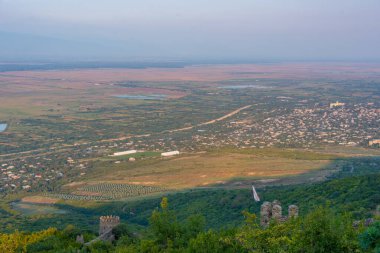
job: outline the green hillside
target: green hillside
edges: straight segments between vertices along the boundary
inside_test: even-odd
[[[177,213],[170,208],[167,198],[163,198],[159,208],[154,211],[149,219],[149,226],[142,233],[136,233],[128,225],[120,224],[111,231],[115,237],[115,241],[96,241],[90,244],[82,244],[76,240],[78,235],[82,235],[84,240],[88,242],[96,237],[95,235],[71,226],[60,231],[53,228],[40,232],[26,233],[0,234],[0,248],[1,252],[106,252],[240,252],[297,252],[301,253],[338,252],[379,252],[380,246],[380,222],[375,222],[369,227],[365,227],[363,222],[354,228],[352,216],[346,215],[337,215],[330,209],[319,207],[312,211],[308,215],[294,218],[282,223],[273,220],[267,228],[260,227],[255,214],[244,212],[245,222],[241,225],[229,229],[213,230],[205,228],[205,218],[198,215],[189,216],[184,222],[177,219]]]

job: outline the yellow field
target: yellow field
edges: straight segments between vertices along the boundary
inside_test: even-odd
[[[117,164],[111,161],[105,162],[101,162],[93,175],[89,175],[89,179],[86,183],[95,183],[104,182],[159,186],[171,189],[179,189],[203,186],[209,186],[215,184],[222,184],[232,179],[241,178],[254,178],[277,177],[289,175],[295,175],[326,167],[335,156],[306,152],[300,153],[296,151],[282,152],[284,151],[272,152],[267,151],[255,152],[242,152],[238,153],[224,151],[220,152],[209,152],[184,155],[167,159],[159,158],[132,163],[124,162]]]
[[[58,202],[58,199],[48,197],[44,196],[27,196],[23,198],[22,197],[21,201],[27,203],[44,204],[54,204]]]

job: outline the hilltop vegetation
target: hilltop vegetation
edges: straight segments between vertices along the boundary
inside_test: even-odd
[[[333,151],[351,149],[361,150],[365,153],[380,153],[374,148],[369,149],[370,142],[379,138],[379,85],[372,77],[380,72],[369,66],[332,64],[326,74],[325,67],[319,64],[306,64],[277,63],[268,65],[251,64],[241,65],[210,65],[188,66],[178,69],[167,68],[149,69],[70,69],[65,68],[52,71],[3,72],[0,78],[0,122],[9,125],[0,135],[0,168],[4,174],[0,181],[0,194],[23,194],[44,192],[69,194],[63,191],[62,186],[73,182],[84,181],[121,181],[112,183],[137,184],[178,189],[223,183],[237,177],[245,178],[292,175],[323,167],[335,156],[302,151],[329,148]],[[182,160],[162,161],[156,156],[159,152],[177,150],[188,156]],[[139,166],[127,162],[128,157],[109,157],[111,153],[133,149],[146,152],[133,155]],[[202,152],[220,148],[220,157],[213,156]],[[152,163],[140,164],[140,160],[151,160]],[[329,104],[337,101],[341,102],[336,107]],[[353,72],[359,77],[353,79]]]
[[[338,213],[350,212],[355,219],[362,219],[371,216],[373,211],[380,202],[379,194],[380,188],[379,158],[359,158],[346,160],[341,170],[330,176],[327,181],[305,184],[259,187],[258,192],[262,200],[271,201],[278,199],[285,206],[295,204],[299,206],[301,215],[305,215],[320,205],[328,206]],[[119,215],[123,221],[137,228],[148,225],[148,220],[153,210],[159,206],[161,197],[153,196],[148,198],[124,201],[106,202],[72,201],[58,202],[53,206],[66,212],[63,214],[58,214],[25,216],[20,214],[16,214],[5,205],[1,214],[1,230],[11,232],[21,227],[25,230],[34,231],[45,229],[52,226],[62,229],[70,223],[83,229],[93,231],[97,230],[99,216],[107,214]],[[240,213],[244,210],[258,214],[261,205],[253,200],[249,184],[241,188],[217,188],[195,189],[177,193],[169,193],[165,194],[170,200],[172,209],[177,212],[179,221],[184,221],[189,215],[203,215],[206,219],[205,227],[216,229],[239,226],[243,223],[243,217]],[[352,166],[354,166],[354,173],[352,173]],[[288,210],[284,210],[285,215]]]
[[[258,189],[261,199],[271,201],[279,199],[285,207],[293,203],[300,207],[300,218],[279,224],[273,223],[266,230],[259,227],[256,219],[261,203],[254,202],[250,188],[217,188],[196,189],[183,192],[166,194],[171,203],[161,202],[161,197],[153,197],[146,199],[104,203],[94,202],[72,201],[57,203],[53,206],[66,210],[67,214],[53,214],[46,216],[24,216],[13,214],[6,208],[1,212],[2,230],[12,234],[1,234],[0,249],[4,252],[74,252],[148,252],[307,252],[378,252],[379,226],[378,222],[369,228],[360,227],[355,230],[352,225],[354,220],[372,217],[376,207],[380,202],[380,188],[379,157],[360,157],[358,158],[340,158],[336,161],[340,169],[329,175],[326,181],[305,184],[268,186]],[[105,214],[119,215],[124,223],[116,229],[117,239],[114,243],[97,242],[89,246],[84,246],[76,242],[76,235],[83,234],[86,242],[96,238],[99,216]],[[295,153],[292,159],[315,159],[316,153],[306,158],[309,154]],[[38,232],[13,232],[16,227],[22,227],[26,230]],[[257,156],[268,156],[272,152],[261,150],[264,154],[256,153]],[[284,151],[281,156],[288,157],[293,153]]]
[[[347,215],[336,215],[331,210],[319,207],[304,217],[294,218],[282,223],[272,222],[268,228],[264,229],[259,226],[255,215],[246,211],[242,214],[245,218],[244,224],[230,229],[212,230],[206,230],[204,217],[197,215],[189,216],[184,223],[177,220],[176,213],[169,208],[167,199],[163,198],[159,209],[154,210],[149,220],[149,227],[140,234],[133,233],[128,226],[122,224],[112,230],[117,240],[112,243],[99,241],[86,246],[74,240],[78,234],[85,234],[84,239],[89,240],[95,236],[69,226],[61,232],[51,228],[45,231],[30,234],[16,233],[8,235],[2,234],[0,238],[0,248],[4,253],[19,252],[143,252],[211,252],[290,252],[309,253],[336,252],[379,252],[380,223],[376,223],[367,229],[360,225],[355,229],[352,224],[352,218]]]
[[[54,252],[61,251],[105,252],[109,251],[130,252],[242,252],[255,250],[259,252],[307,252],[310,248],[318,252],[358,252],[374,249],[374,243],[363,238],[377,238],[377,225],[365,232],[351,229],[351,220],[371,217],[380,200],[379,150],[369,141],[379,139],[379,84],[372,78],[379,72],[367,67],[332,65],[328,74],[322,65],[271,64],[267,65],[221,66],[217,65],[188,67],[181,69],[152,69],[148,70],[104,69],[41,71],[2,73],[0,80],[0,96],[4,105],[0,108],[1,122],[7,123],[8,128],[0,134],[0,167],[2,174],[0,185],[0,231],[12,233],[2,235],[3,245],[14,245],[2,251]],[[251,190],[252,182],[256,187],[262,200],[280,200],[284,206],[295,204],[300,207],[301,218],[284,224],[273,224],[265,231],[257,226],[253,214],[259,214],[260,204],[253,201]],[[113,244],[98,243],[86,248],[75,242],[75,236],[81,232],[87,241],[94,239],[100,215],[115,214],[128,224],[128,228],[119,227],[119,239]],[[162,159],[160,152],[179,149],[181,156]],[[136,154],[111,158],[112,153],[127,150],[145,151]],[[170,198],[170,210],[164,205],[158,210],[162,196]],[[28,89],[32,86],[36,88],[27,93],[18,91]],[[23,211],[22,208],[31,208],[33,212]],[[20,199],[29,200],[26,206]]]

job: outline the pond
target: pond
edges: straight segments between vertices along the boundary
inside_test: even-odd
[[[167,97],[168,96],[163,94],[159,94],[141,95],[134,95],[126,94],[123,94],[119,95],[114,95],[113,97],[119,98],[123,98],[135,100],[165,100]]]
[[[218,88],[227,89],[245,89],[249,88],[254,89],[263,89],[268,88],[268,87],[257,85],[227,85],[225,86],[221,86]]]
[[[0,132],[2,132],[6,130],[7,126],[7,124],[5,123],[0,123]]]
[[[28,216],[32,215],[51,214],[65,214],[68,212],[65,210],[59,209],[59,208],[52,205],[44,204],[29,203],[23,202],[17,201],[19,202],[12,202],[11,205],[12,209],[13,209],[20,212],[24,215]]]

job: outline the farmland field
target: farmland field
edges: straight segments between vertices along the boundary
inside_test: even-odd
[[[183,154],[178,157],[162,158],[155,156],[137,156],[137,161],[129,163],[128,158],[135,154],[131,154],[122,159],[118,156],[94,161],[91,173],[87,175],[85,179],[65,185],[62,189],[64,193],[49,194],[50,197],[66,200],[118,200],[174,191],[190,189],[197,187],[205,188],[224,187],[232,188],[247,187],[246,184],[253,183],[259,185],[264,185],[268,183],[277,183],[286,184],[307,181],[314,182],[323,180],[329,175],[337,170],[338,161],[348,156],[297,150],[269,149],[247,149],[241,150],[233,148],[225,148],[194,154]],[[296,179],[288,179],[286,178],[300,176]]]
[[[8,124],[6,130],[0,133],[0,163],[3,176],[0,186],[4,207],[14,200],[25,198],[34,201],[60,203],[74,201],[87,202],[110,201],[140,198],[197,188],[247,188],[253,183],[260,186],[322,181],[343,167],[345,158],[356,156],[378,156],[380,152],[377,147],[369,146],[369,141],[380,138],[378,128],[380,121],[379,86],[380,68],[378,64],[358,64],[332,63],[328,66],[317,63],[274,63],[270,64],[210,65],[189,65],[176,68],[155,68],[133,69],[123,68],[95,69],[87,68],[0,72],[0,122]],[[110,154],[136,149],[139,153],[113,157]],[[178,150],[179,156],[162,158],[160,153]],[[337,101],[342,102],[344,106],[330,107]]]
[[[376,89],[362,84],[360,94],[354,86],[350,91],[341,90],[338,85],[343,80],[352,80],[363,78],[363,69],[367,69],[366,83],[379,77],[376,66],[358,65],[349,65],[331,66],[337,72],[327,72],[325,66],[316,64],[278,64],[276,65],[237,65],[193,66],[175,69],[97,69],[8,72],[0,73],[0,96],[2,103],[0,110],[0,120],[10,123],[7,135],[0,136],[2,154],[46,148],[53,146],[70,145],[92,141],[110,140],[134,135],[159,133],[166,130],[181,128],[215,119],[243,106],[253,105],[248,114],[256,114],[261,110],[273,110],[273,103],[291,108],[295,106],[290,102],[286,103],[275,98],[279,96],[308,101],[307,104],[329,102],[341,97],[353,95],[352,99],[362,96],[376,95]],[[151,100],[119,99],[111,97],[116,94],[127,94],[132,96],[160,94],[168,98],[164,101]],[[329,98],[318,94],[318,89],[329,90]],[[240,88],[234,90],[219,88],[223,86]],[[271,102],[263,106],[269,99]],[[325,83],[327,77],[330,81]]]
[[[98,184],[93,184],[84,186],[77,189],[73,194],[79,197],[82,196],[91,196],[95,197],[99,196],[102,198],[110,200],[123,199],[131,197],[135,197],[148,195],[154,193],[160,192],[164,192],[166,190],[160,187],[139,185],[121,184],[103,183]]]
[[[252,154],[229,153],[225,152],[221,154],[211,152],[207,153],[190,155],[177,158],[153,160],[130,166],[127,164],[119,164],[101,163],[97,165],[99,173],[96,178],[96,180],[107,182],[129,183],[162,186],[174,189],[179,189],[187,187],[206,186],[224,183],[231,179],[239,177],[259,178],[268,177],[274,177],[299,174],[324,167],[329,163],[329,160],[321,160],[295,159],[272,156],[263,156]],[[114,173],[107,173],[110,169]],[[103,175],[101,171],[105,172]]]
[[[47,205],[30,203],[17,202],[13,202],[11,205],[13,209],[18,211],[23,214],[28,216],[39,215],[58,214],[66,214],[67,212],[63,210],[56,208],[57,207]]]
[[[337,252],[358,253],[380,252],[380,0],[348,1],[245,1],[94,1],[0,0],[0,253],[100,252],[173,253],[265,253],[274,252],[309,253]]]

